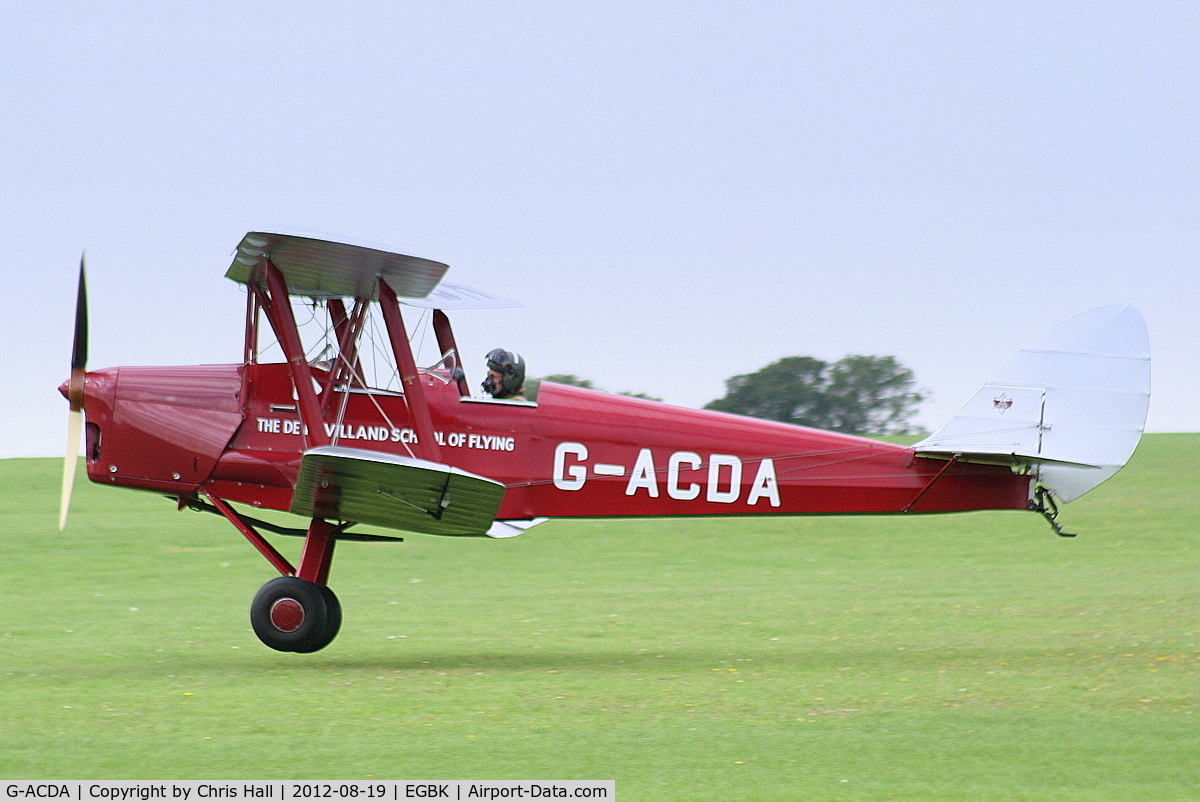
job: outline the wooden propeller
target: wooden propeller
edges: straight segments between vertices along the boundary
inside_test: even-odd
[[[59,531],[65,529],[73,487],[84,423],[84,389],[88,343],[88,322],[85,271],[85,256],[81,256],[76,304],[76,309],[70,377],[68,383],[68,394],[69,407],[67,448],[64,460],[62,488],[60,504]]]

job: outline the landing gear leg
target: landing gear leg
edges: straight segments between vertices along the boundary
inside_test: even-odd
[[[251,622],[255,632],[264,644],[276,650],[306,653],[318,651],[332,642],[340,628],[342,617],[340,602],[327,584],[336,538],[341,528],[315,517],[310,523],[296,576],[286,575],[272,580],[260,589],[251,606]]]

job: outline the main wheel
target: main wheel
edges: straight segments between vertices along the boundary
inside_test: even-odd
[[[340,628],[342,617],[340,603],[332,590],[325,586],[290,576],[283,576],[270,581],[259,590],[251,605],[251,623],[256,634],[265,645],[279,651],[310,653],[322,649],[332,641]]]

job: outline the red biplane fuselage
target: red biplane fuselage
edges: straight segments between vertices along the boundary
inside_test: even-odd
[[[998,466],[917,457],[912,449],[879,441],[543,382],[534,402],[484,400],[463,396],[445,369],[420,373],[441,462],[502,482],[506,490],[496,518],[651,516],[937,512],[988,509],[1029,509],[1032,478]],[[125,367],[89,372],[87,378],[87,468],[90,480],[189,498],[204,493],[259,508],[289,511],[303,453],[319,442],[298,412],[286,363],[157,368]],[[340,388],[325,408],[344,409],[344,415],[321,418],[324,442],[404,456],[419,454],[420,440],[402,395]]]
[[[93,482],[153,491],[226,517],[283,575],[262,587],[250,615],[259,638],[275,649],[309,652],[329,644],[341,623],[340,605],[326,584],[337,539],[381,537],[348,531],[358,523],[432,534],[512,536],[547,517],[906,513],[1035,508],[1049,516],[1040,479],[1056,465],[1072,498],[1118,470],[1136,444],[1145,412],[1141,375],[1144,326],[1121,309],[1101,315],[1103,325],[1133,332],[1120,358],[1131,378],[1115,389],[1084,389],[1102,403],[1124,411],[1116,448],[1090,448],[1091,417],[1078,427],[1049,425],[1057,392],[1038,364],[1057,372],[1066,358],[1080,363],[1067,373],[1107,376],[1118,362],[1078,360],[1072,346],[1057,344],[1076,329],[1056,330],[1054,345],[995,393],[986,386],[971,407],[921,451],[875,440],[543,382],[528,401],[470,397],[446,309],[512,306],[493,296],[441,281],[447,266],[382,250],[293,235],[250,233],[243,240],[227,276],[247,286],[246,347],[241,364],[176,367],[120,367],[86,372],[86,306],[81,277],[71,381],[64,385],[75,423],[84,411],[87,473]],[[360,345],[372,307],[382,317],[396,383],[377,387],[362,371]],[[401,308],[405,304],[430,310],[440,358],[432,368],[417,368]],[[292,296],[302,296],[329,313],[320,357],[306,353],[292,309]],[[294,566],[258,530],[304,535],[299,563]],[[308,520],[306,529],[288,530],[254,517],[255,509],[290,511]],[[265,318],[283,355],[282,361],[259,360],[260,321]]]

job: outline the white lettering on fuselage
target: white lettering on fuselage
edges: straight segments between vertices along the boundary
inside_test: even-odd
[[[323,427],[327,437],[335,441],[360,441],[414,444],[419,441],[414,429],[375,425],[323,423]],[[491,435],[472,432],[451,432],[433,431],[434,438],[441,447],[510,452],[517,450],[515,437],[506,435]],[[283,418],[256,418],[257,432],[291,435],[307,434],[307,430],[299,420]]]
[[[641,448],[629,470],[624,492],[628,497],[644,493],[651,498],[658,498],[665,482],[665,492],[669,498],[685,501],[698,499],[703,490],[706,501],[727,504],[737,502],[742,496],[744,486],[742,482],[744,464],[741,458],[727,454],[710,454],[706,460],[698,453],[691,451],[675,451],[667,458],[665,474],[660,474],[653,452],[648,448]],[[607,462],[588,465],[589,449],[585,444],[574,442],[561,442],[555,449],[553,464],[553,484],[559,490],[574,491],[583,489],[590,475],[625,477],[626,466]],[[752,506],[765,499],[773,508],[781,505],[774,461],[770,458],[758,459],[757,472],[746,490],[745,503]]]
[[[502,436],[457,432],[444,433],[435,431],[434,435],[439,445],[455,448],[465,447],[471,449],[502,451],[515,451],[515,438],[511,436]]]
[[[365,440],[377,442],[394,442],[415,443],[417,439],[414,430],[407,428],[403,429],[385,426],[371,426],[348,424],[338,424],[324,423],[325,434],[332,439],[341,440]]]
[[[294,434],[300,434],[303,429],[307,433],[300,421],[292,419],[268,418],[257,418],[257,431],[271,433]]]

